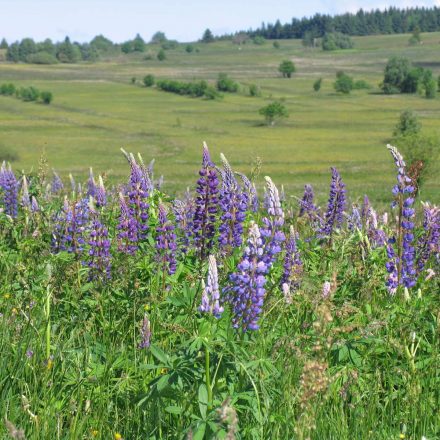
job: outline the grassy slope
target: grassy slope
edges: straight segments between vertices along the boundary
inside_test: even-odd
[[[263,171],[298,196],[305,182],[315,183],[323,198],[329,176],[328,171],[331,164],[339,167],[354,198],[368,192],[377,200],[387,200],[393,176],[392,164],[384,147],[402,109],[410,108],[418,114],[427,132],[438,133],[439,99],[427,100],[417,96],[384,96],[376,93],[386,61],[391,55],[402,55],[432,69],[435,75],[440,74],[440,63],[436,63],[440,33],[423,34],[424,45],[409,48],[407,35],[380,36],[355,38],[356,49],[331,53],[302,48],[300,41],[282,41],[280,50],[275,50],[270,42],[263,46],[247,45],[240,49],[229,42],[199,45],[200,53],[187,54],[183,47],[167,52],[168,59],[162,63],[155,60],[144,61],[142,56],[120,57],[95,64],[42,66],[0,64],[0,82],[11,81],[18,85],[32,85],[53,91],[56,101],[50,106],[22,102],[12,98],[0,97],[0,142],[20,155],[15,166],[27,170],[36,166],[41,148],[45,146],[51,165],[64,174],[84,175],[89,165],[116,178],[126,175],[127,169],[118,149],[122,146],[131,151],[141,151],[145,159],[156,158],[157,173],[164,174],[167,189],[175,190],[193,182],[200,156],[200,146],[203,139],[208,142],[215,157],[223,151],[237,169],[248,172],[255,157],[260,156],[264,162]],[[262,86],[262,98],[253,98],[243,95],[226,95],[222,101],[214,102],[183,97],[131,85],[130,80],[134,75],[139,80],[149,72],[159,77],[214,80],[219,72],[227,72],[244,86],[252,82]],[[339,96],[333,90],[334,75],[340,69],[370,82],[376,88],[369,92],[358,91],[349,96]],[[284,99],[291,117],[279,127],[262,127],[258,109],[274,98]],[[277,65],[284,58],[294,59],[298,71],[290,81],[277,76]],[[438,201],[439,179],[432,178],[422,196]],[[321,76],[325,79],[320,93],[312,91],[312,81]]]

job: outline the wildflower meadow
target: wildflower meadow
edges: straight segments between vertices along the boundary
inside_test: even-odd
[[[353,199],[338,168],[330,168],[328,204],[319,207],[313,187],[305,182],[304,194],[288,195],[268,176],[237,173],[224,155],[214,159],[204,143],[197,181],[176,199],[162,191],[162,179],[155,177],[154,163],[123,150],[127,165],[127,180],[111,186],[105,176],[94,176],[92,169],[86,183],[50,171],[44,157],[34,171],[24,176],[5,162],[0,169],[0,437],[20,439],[395,439],[431,440],[440,438],[440,278],[440,208],[421,198],[416,183],[397,148],[389,145],[389,173],[396,176],[395,186],[389,188],[389,208],[377,211],[367,196]]]

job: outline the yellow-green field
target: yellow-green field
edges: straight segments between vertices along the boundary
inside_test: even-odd
[[[42,66],[0,63],[0,82],[13,82],[16,86],[31,85],[54,92],[54,101],[50,106],[25,102],[9,97],[0,97],[0,145],[19,154],[13,167],[27,171],[36,168],[43,146],[51,165],[65,178],[69,172],[83,178],[91,165],[99,173],[106,172],[111,179],[120,180],[127,175],[127,167],[119,148],[142,153],[145,160],[156,159],[156,174],[164,174],[166,190],[177,191],[193,183],[200,159],[202,142],[207,141],[215,159],[222,151],[237,170],[249,172],[256,156],[263,160],[263,171],[292,194],[300,195],[303,183],[314,183],[323,198],[329,179],[329,166],[338,166],[353,199],[366,192],[378,201],[388,200],[394,176],[393,164],[385,148],[401,111],[410,108],[420,117],[425,133],[440,134],[440,98],[428,100],[416,95],[381,95],[378,88],[387,59],[395,54],[405,56],[418,64],[432,69],[435,76],[440,75],[440,33],[422,34],[423,45],[408,46],[408,35],[379,36],[355,38],[355,49],[330,53],[303,48],[300,40],[280,41],[281,48],[276,50],[269,41],[263,46],[249,44],[239,47],[229,42],[196,45],[198,53],[185,53],[185,44],[167,52],[167,61],[144,60],[144,55],[122,56],[92,64]],[[225,94],[223,100],[215,101],[180,96],[141,87],[141,79],[150,72],[158,78],[204,79],[214,82],[219,72],[227,73],[244,87],[239,94]],[[274,127],[264,126],[257,110],[273,99],[283,99],[290,113],[289,119]],[[339,69],[371,84],[374,89],[353,92],[348,96],[337,95],[333,89],[334,76]],[[434,174],[423,191],[422,198],[439,201],[440,178]],[[282,59],[292,59],[298,68],[292,79],[282,79],[276,70]],[[262,96],[257,98],[246,96],[246,86],[253,82],[261,87]],[[312,84],[319,77],[324,78],[320,93],[313,92]],[[138,86],[131,85],[131,77],[137,77]]]

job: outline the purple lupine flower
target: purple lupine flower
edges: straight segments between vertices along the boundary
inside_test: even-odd
[[[301,282],[301,277],[303,270],[303,263],[297,245],[298,235],[292,225],[290,228],[290,234],[286,242],[286,246],[285,247],[286,253],[283,266],[283,274],[281,280],[282,289],[285,294],[294,292],[299,286]]]
[[[213,163],[212,163],[206,143],[203,144],[203,156],[202,167],[199,172],[200,177],[197,182],[195,208],[192,224],[192,234],[195,246],[199,252],[201,258],[203,259],[206,253],[212,246],[215,233],[215,224],[217,219],[218,201],[217,195],[218,193],[218,183],[217,172]]]
[[[230,250],[236,247],[240,247],[242,243],[243,227],[243,223],[246,217],[246,213],[248,202],[248,194],[241,189],[228,162],[223,154],[221,154],[221,159],[223,163],[223,168],[222,175],[223,181],[219,196],[219,202],[221,213],[221,223],[219,227],[219,241],[220,247],[224,250]]]
[[[358,206],[354,205],[352,205],[352,211],[351,215],[349,215],[347,219],[348,223],[348,227],[349,231],[362,230],[362,221]]]
[[[229,278],[230,284],[223,289],[225,296],[225,301],[231,304],[233,316],[232,321],[234,328],[240,328],[244,331],[251,330],[258,330],[259,326],[258,322],[262,309],[266,292],[264,287],[266,283],[266,275],[268,271],[268,266],[264,260],[264,242],[261,236],[258,226],[252,222],[250,226],[248,239],[241,262],[238,264],[236,272],[232,273]]]
[[[89,175],[89,177],[87,181],[87,196],[90,197],[95,197],[96,187],[96,183],[94,177],[93,170],[90,166]]]
[[[176,272],[176,252],[177,248],[176,241],[176,235],[174,231],[174,226],[168,219],[166,210],[163,204],[159,204],[158,225],[156,228],[156,248],[163,270],[167,272],[170,276]]]
[[[99,175],[98,184],[95,188],[95,193],[94,197],[96,205],[96,207],[101,208],[107,205],[107,197],[105,188],[102,177],[100,176]]]
[[[3,194],[3,198],[4,212],[11,217],[16,219],[18,212],[18,193],[19,185],[15,175],[11,168],[10,163],[7,167],[4,161],[0,170],[0,186],[2,190]]]
[[[285,239],[282,229],[284,222],[284,213],[281,207],[278,191],[275,185],[269,177],[265,175],[266,185],[266,192],[265,203],[268,215],[262,219],[264,226],[259,230],[264,241],[265,252],[263,257],[269,269],[274,262],[277,256],[282,250],[281,246]]]
[[[341,177],[336,168],[332,167],[332,177],[327,209],[324,220],[324,223],[321,229],[321,234],[328,237],[331,237],[335,228],[339,228],[342,224],[344,218],[343,214],[346,203],[346,194],[345,185],[343,182]]]
[[[34,214],[35,213],[40,211],[40,208],[36,199],[34,196],[32,196],[31,201],[31,210]]]
[[[414,240],[413,230],[414,226],[413,219],[415,212],[412,207],[414,200],[411,194],[415,191],[410,178],[406,172],[406,165],[402,156],[395,147],[388,145],[386,146],[394,158],[395,164],[398,170],[397,183],[393,188],[392,192],[395,198],[391,207],[398,207],[399,211],[398,214],[397,237],[390,237],[388,241],[387,254],[389,260],[386,264],[386,268],[389,274],[386,284],[388,289],[391,294],[395,293],[400,285],[409,288],[415,286],[415,276],[416,272],[414,267],[415,251],[413,244]]]
[[[424,218],[423,227],[424,231],[417,244],[417,253],[418,257],[417,262],[417,269],[419,273],[424,269],[428,261],[432,255],[440,252],[440,208],[427,203],[422,202],[424,214]]]
[[[117,236],[118,240],[118,249],[119,251],[130,255],[134,255],[138,247],[138,231],[137,233],[138,226],[138,222],[131,213],[131,212],[122,193],[120,193],[119,196],[120,206],[120,210],[119,221],[117,227],[118,232]]]
[[[120,198],[120,206],[121,210],[118,227],[119,231],[118,237],[120,240],[119,249],[125,252],[132,254],[137,250],[139,242],[145,239],[148,227],[149,211],[148,199],[149,195],[148,189],[149,183],[143,168],[143,164],[139,165],[132,154],[127,153],[121,149],[128,161],[130,166],[130,177],[125,191],[127,199],[122,201],[123,197]],[[133,236],[134,232],[136,236]]]
[[[141,341],[138,346],[139,349],[143,349],[148,348],[150,347],[151,331],[150,322],[147,314],[144,314],[144,318],[143,319],[140,334],[141,332]]]
[[[253,212],[257,212],[259,208],[259,201],[257,192],[255,186],[248,178],[245,174],[238,172],[234,173],[237,174],[241,179],[243,183],[243,186],[246,191],[250,207]]]
[[[64,251],[71,253],[79,254],[83,251],[85,243],[85,234],[88,226],[90,211],[89,202],[86,198],[76,202],[69,203],[69,202],[66,198],[62,209],[54,218],[54,226],[52,242],[52,247],[55,252]]]
[[[209,258],[208,277],[206,287],[202,280],[203,291],[202,296],[202,301],[199,310],[202,312],[211,314],[217,318],[220,318],[224,310],[224,308],[219,304],[220,296],[218,281],[218,276],[216,260],[214,256],[210,254]]]
[[[93,218],[90,229],[88,242],[89,248],[87,261],[83,262],[90,268],[89,277],[90,280],[108,280],[111,276],[111,258],[110,251],[111,243],[110,241],[107,227],[101,223],[97,212],[92,213]]]
[[[54,194],[59,194],[64,188],[63,182],[62,181],[60,177],[56,172],[57,171],[53,170],[53,175],[51,183],[51,193]]]
[[[314,193],[312,185],[306,184],[304,187],[304,192],[303,197],[299,203],[300,205],[299,218],[306,214],[313,217],[316,215],[317,209],[316,205],[314,203]]]

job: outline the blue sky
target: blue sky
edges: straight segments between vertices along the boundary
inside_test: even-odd
[[[48,37],[58,41],[68,35],[75,41],[88,41],[98,34],[103,34],[117,42],[125,41],[139,32],[146,41],[159,29],[166,33],[167,37],[181,41],[192,41],[200,38],[205,29],[209,28],[216,34],[257,27],[263,22],[273,22],[278,18],[284,23],[295,17],[299,18],[312,15],[316,12],[334,14],[348,11],[355,12],[361,7],[365,10],[390,6],[406,7],[413,6],[440,6],[440,0],[413,1],[405,0],[388,2],[383,0],[344,0],[340,1],[322,0],[276,0],[272,1],[262,0],[139,0],[0,0],[0,37],[5,37],[10,42],[27,36],[40,40]]]

